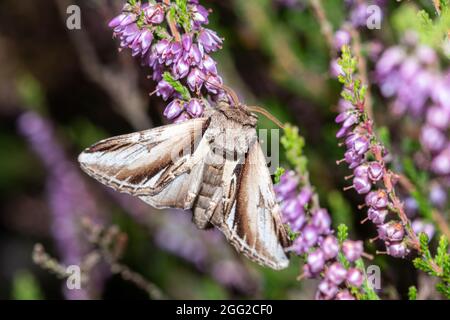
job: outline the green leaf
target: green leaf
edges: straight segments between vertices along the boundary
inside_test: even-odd
[[[46,101],[43,89],[41,85],[38,80],[29,74],[25,74],[20,77],[17,81],[16,86],[18,94],[22,104],[28,108],[32,109],[35,111],[41,112],[45,109]]]
[[[342,244],[348,237],[348,227],[344,224],[340,224],[337,229],[337,237],[340,244]]]
[[[421,258],[415,258],[413,261],[413,265],[418,269],[423,271],[429,274],[433,273],[432,272],[432,268],[429,265],[427,261],[425,261]]]
[[[286,124],[283,137],[281,139],[281,143],[286,151],[286,157],[288,161],[295,169],[300,175],[306,174],[307,170],[307,158],[303,155],[303,150],[305,143],[304,138],[298,133],[298,128],[289,124]]]
[[[12,286],[12,295],[13,299],[18,300],[37,300],[44,299],[38,283],[32,274],[27,271],[18,271],[14,276]]]
[[[177,23],[184,28],[184,29],[188,34],[191,30],[191,19],[188,11],[187,4],[187,0],[176,0],[175,3],[175,11],[174,18]]]
[[[284,168],[280,167],[278,167],[275,172],[274,180],[275,184],[278,184],[280,181],[281,177],[285,172],[286,170]]]
[[[154,32],[158,38],[162,39],[166,39],[170,38],[170,34],[167,31],[167,29],[160,26],[156,26],[154,29]]]
[[[338,261],[347,269],[349,269],[351,265],[350,263],[342,252],[339,252],[338,255]]]
[[[435,259],[436,264],[443,269],[444,269],[446,264],[450,263],[450,256],[448,253],[448,240],[445,235],[441,235],[439,242]]]
[[[182,85],[180,81],[174,79],[172,75],[168,72],[166,70],[163,75],[163,79],[167,82],[181,95],[183,99],[187,101],[191,99],[191,96],[188,89],[184,86]]]
[[[449,8],[449,3],[450,1],[448,0],[440,0],[440,4],[441,12],[444,12],[448,10]]]
[[[447,39],[448,31],[450,27],[450,10],[448,10],[448,0],[441,0],[441,10],[440,15],[433,20],[426,11],[423,10],[417,11],[417,6],[410,4],[405,4],[395,11],[392,16],[392,24],[400,37],[402,35],[408,31],[414,31],[420,37],[420,43],[430,46],[437,50],[442,51],[444,41]]]
[[[441,282],[436,285],[436,287],[437,291],[444,295],[447,299],[450,299],[450,284]]]
[[[430,251],[428,247],[429,240],[427,234],[423,232],[419,234],[419,239],[421,251],[423,255],[424,259],[425,259],[428,261],[432,260],[432,257]]]
[[[146,22],[146,19],[144,11],[142,11],[139,16],[137,21],[136,24],[137,25],[139,29],[141,29],[145,26]]]
[[[429,15],[426,11],[422,10],[420,11],[419,11],[417,15],[419,20],[423,27],[428,29],[429,28],[431,29],[433,26],[433,22]]]
[[[408,296],[409,300],[416,300],[417,298],[417,290],[415,286],[410,286],[408,290]]]

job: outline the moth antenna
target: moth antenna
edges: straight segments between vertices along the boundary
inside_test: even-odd
[[[221,85],[223,90],[230,96],[233,101],[234,105],[238,107],[240,106],[240,102],[238,97],[236,93],[232,88],[225,85]]]
[[[284,130],[285,128],[283,124],[273,115],[265,109],[258,106],[246,106],[248,110],[253,112],[260,113],[262,114],[273,122],[279,127]]]
[[[216,87],[225,91],[231,98],[232,99],[235,106],[239,107],[241,104],[237,95],[235,91],[230,87],[223,84],[218,84],[210,82],[208,79],[201,77],[202,80]],[[274,116],[267,111],[266,109],[256,106],[246,106],[249,110],[250,111],[263,114],[265,116],[273,122],[279,127],[284,130],[285,128],[283,124]]]
[[[227,93],[231,98],[235,106],[240,106],[240,102],[238,97],[236,93],[232,88],[227,86],[223,84],[212,83],[212,82],[205,78],[200,76],[200,78],[204,81],[217,88],[221,89]]]

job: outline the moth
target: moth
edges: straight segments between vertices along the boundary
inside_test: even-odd
[[[281,219],[280,207],[277,203],[270,174],[256,132],[257,116],[244,105],[236,107],[224,102],[219,102],[216,107],[206,109],[203,117],[139,132],[119,136],[100,141],[82,152],[78,159],[82,169],[89,175],[104,184],[118,191],[136,196],[145,202],[156,208],[176,208],[193,211],[192,220],[199,229],[217,227],[237,250],[253,261],[276,270],[285,268],[290,264],[284,249],[290,245],[289,237]]]

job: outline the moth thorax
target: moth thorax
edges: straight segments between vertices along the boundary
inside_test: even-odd
[[[229,120],[237,122],[242,125],[256,127],[258,118],[256,115],[247,110],[245,105],[236,106],[232,106],[228,104],[221,102],[218,107],[219,112],[225,115],[225,117]]]

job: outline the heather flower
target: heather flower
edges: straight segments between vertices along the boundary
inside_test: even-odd
[[[195,118],[198,117],[203,114],[204,107],[202,103],[199,99],[191,99],[187,104],[186,109],[189,115],[190,115]]]
[[[222,85],[222,79],[220,76],[212,74],[208,74],[206,78],[206,80],[204,84],[205,87],[210,93],[215,94],[219,94],[221,85]]]
[[[185,121],[189,119],[190,119],[190,118],[186,112],[184,112],[182,113],[172,121],[174,121],[174,123],[180,123]]]
[[[291,229],[295,232],[301,231],[302,229],[305,225],[307,221],[307,218],[305,213],[303,209],[301,209],[295,217],[291,220],[286,222],[290,223]],[[310,243],[316,241],[318,241],[314,239],[318,239],[317,230],[311,228],[310,230],[306,229],[307,232],[303,234],[302,238],[304,243]]]
[[[450,110],[447,109],[443,107],[437,106],[433,106],[429,108],[428,109],[426,115],[426,120],[428,124],[429,124],[433,127],[444,130],[448,128],[450,123]]]
[[[438,129],[434,127],[426,125],[422,129],[420,137],[420,141],[424,147],[433,152],[437,152],[441,150],[444,146],[446,142],[446,138],[444,134]]]
[[[157,4],[153,5],[149,3],[143,6],[143,10],[145,17],[145,21],[149,24],[160,24],[163,22],[165,15],[165,11],[163,6],[159,4]]]
[[[313,247],[317,242],[319,238],[319,230],[315,227],[312,225],[306,225],[301,232],[301,238],[306,246],[309,247]]]
[[[340,50],[344,45],[346,45],[350,44],[351,38],[350,33],[345,30],[341,30],[343,29],[339,30],[334,34],[334,43],[333,43],[336,50]]]
[[[341,291],[336,294],[336,300],[355,300],[355,297],[351,294],[349,290],[345,289],[346,290]]]
[[[347,271],[347,275],[346,279],[349,284],[356,287],[360,287],[362,285],[364,278],[363,274],[362,273],[359,269],[353,268],[352,268]]]
[[[431,161],[431,169],[437,174],[441,175],[446,176],[450,174],[450,144]]]
[[[326,210],[321,208],[321,209],[316,210],[313,214],[311,220],[312,226],[316,229],[318,233],[322,234],[326,234],[330,232],[331,223],[331,219],[329,215]]]
[[[345,188],[344,190],[354,189],[358,194],[365,194],[365,205],[367,209],[367,218],[362,221],[370,220],[377,226],[378,238],[384,241],[386,245],[391,247],[386,253],[400,256],[407,252],[402,246],[396,246],[397,243],[405,243],[406,233],[402,223],[395,220],[385,222],[387,216],[394,206],[404,216],[403,207],[399,208],[400,202],[392,189],[393,177],[385,166],[387,152],[374,133],[372,121],[364,111],[364,98],[360,91],[361,85],[355,81],[351,70],[347,68],[345,76],[339,79],[345,86],[343,90],[344,95],[351,104],[341,111],[336,120],[341,126],[336,137],[344,140],[345,150],[344,158],[337,163],[344,162],[348,164],[349,169],[353,170],[353,182],[351,186]],[[403,51],[399,49],[394,49],[386,52],[396,62],[392,65],[392,60],[382,57],[378,66],[379,71],[389,72],[395,68],[396,64],[402,62]],[[352,261],[359,258],[362,253],[362,244],[356,245],[349,242],[343,244],[343,251],[347,258]],[[344,48],[343,57],[340,62],[344,64],[349,63],[351,56],[348,48]],[[414,66],[412,60],[402,73],[412,73]],[[347,126],[343,126],[350,116],[356,117],[357,121],[351,120]],[[414,238],[416,248],[417,242],[414,235],[409,231],[408,238]]]
[[[386,208],[389,202],[388,196],[385,190],[378,190],[377,191],[373,191],[367,194],[365,198],[365,202],[368,207],[375,209],[382,209]]]
[[[331,235],[326,237],[323,241],[321,245],[321,248],[324,254],[326,260],[334,259],[338,255],[339,249],[339,245],[338,240],[333,236]]]
[[[440,72],[436,66],[438,60],[436,52],[432,48],[417,43],[417,36],[409,37],[404,46],[396,46],[386,49],[377,63],[376,68],[376,76],[381,89],[381,93],[386,97],[394,99],[390,107],[393,114],[400,115],[407,113],[421,126],[420,141],[424,153],[432,158],[428,169],[437,176],[447,176],[450,172],[450,166],[449,153],[444,151],[448,142],[450,123],[450,108],[448,108],[450,99],[450,83],[448,75],[448,71]]]
[[[389,211],[384,209],[379,209],[369,208],[368,211],[368,217],[373,223],[377,225],[379,224],[383,224],[385,220],[387,215],[388,215]]]
[[[172,120],[178,117],[184,109],[184,106],[182,101],[178,99],[176,99],[174,100],[168,104],[164,111],[164,116],[165,116],[170,120]]]
[[[347,271],[344,266],[338,262],[335,262],[328,268],[325,275],[325,279],[337,285],[339,285],[345,280],[347,275]]]
[[[417,219],[412,222],[411,226],[413,230],[416,234],[425,233],[427,236],[430,241],[433,237],[435,233],[435,229],[432,223],[427,223],[420,219]]]
[[[63,149],[57,140],[53,128],[49,122],[34,112],[26,112],[18,118],[18,131],[26,138],[34,152],[38,155],[44,164],[48,173],[47,184],[47,193],[52,219],[51,231],[56,242],[57,247],[64,265],[79,265],[89,250],[89,244],[83,238],[81,231],[78,227],[80,219],[83,215],[88,216],[97,221],[101,218],[102,214],[86,185],[77,167],[67,158]],[[98,277],[98,273],[90,274],[91,280],[86,286],[79,290],[63,290],[67,299],[86,299],[99,294],[102,277]]]
[[[221,48],[222,40],[215,32],[209,29],[205,28],[203,28],[199,33],[198,38],[198,42],[201,48],[203,48],[205,52],[208,52],[215,51]]]
[[[446,191],[440,184],[436,183],[432,183],[430,187],[429,198],[431,203],[436,206],[439,207],[444,207],[444,206],[447,201],[447,193]]]
[[[325,257],[323,252],[319,249],[318,249],[313,252],[309,254],[307,260],[307,264],[309,268],[309,271],[313,274],[315,274],[321,271],[322,271],[323,268],[325,264]]]
[[[338,288],[335,284],[330,282],[326,280],[322,280],[318,286],[318,292],[316,295],[316,299],[326,299],[328,300],[333,299],[338,292]]]
[[[404,235],[404,229],[401,223],[400,223],[396,221],[390,221],[390,222],[380,225],[379,225],[377,229],[378,233],[378,237],[383,240],[396,241],[400,241],[403,239]]]
[[[379,162],[373,161],[369,163],[368,164],[368,177],[374,182],[379,181],[383,176],[383,167]]]
[[[399,258],[403,258],[408,255],[409,251],[409,250],[405,242],[394,242],[390,243],[388,242],[386,246],[388,256],[389,255]]]
[[[338,63],[337,60],[333,59],[334,60],[331,60],[329,68],[329,72],[332,77],[336,78],[340,75],[343,74],[343,71],[341,67]]]
[[[157,85],[156,89],[156,93],[157,95],[162,97],[164,99],[162,100],[166,100],[170,97],[171,97],[175,90],[174,89],[167,81],[163,80],[161,80]]]
[[[355,241],[347,240],[343,242],[342,246],[342,250],[345,256],[348,260],[353,262],[354,261],[358,260],[361,256],[363,252],[363,245],[362,241]]]
[[[302,277],[322,279],[315,294],[316,299],[339,299],[337,295],[341,287],[347,283],[359,288],[363,274],[352,264],[362,256],[362,242],[346,240],[341,247],[331,228],[331,219],[326,209],[318,207],[317,197],[308,181],[297,176],[294,171],[289,171],[280,176],[280,181],[274,188],[278,200],[283,202],[281,206],[283,221],[289,225],[291,230],[298,234],[289,250],[299,255],[305,255]],[[340,250],[346,257],[350,266],[351,274],[338,259]],[[345,289],[341,295],[346,298]]]
[[[295,221],[298,217],[302,215],[303,211],[303,207],[300,203],[296,197],[291,197],[293,198],[287,199],[282,203],[282,207],[283,217],[286,223],[287,222],[291,222]]]
[[[208,24],[209,22],[208,18],[209,14],[208,10],[200,4],[199,6],[198,2],[196,6],[192,6],[189,8],[194,24],[195,27],[197,28],[202,25],[204,24]]]
[[[363,177],[358,177],[358,176],[353,179],[353,186],[356,191],[360,194],[364,194],[368,193],[371,189],[371,184],[369,180]]]
[[[188,86],[192,92],[197,92],[201,89],[203,84],[204,84],[205,75],[202,71],[197,68],[191,68],[191,70],[189,74],[186,79]]]

